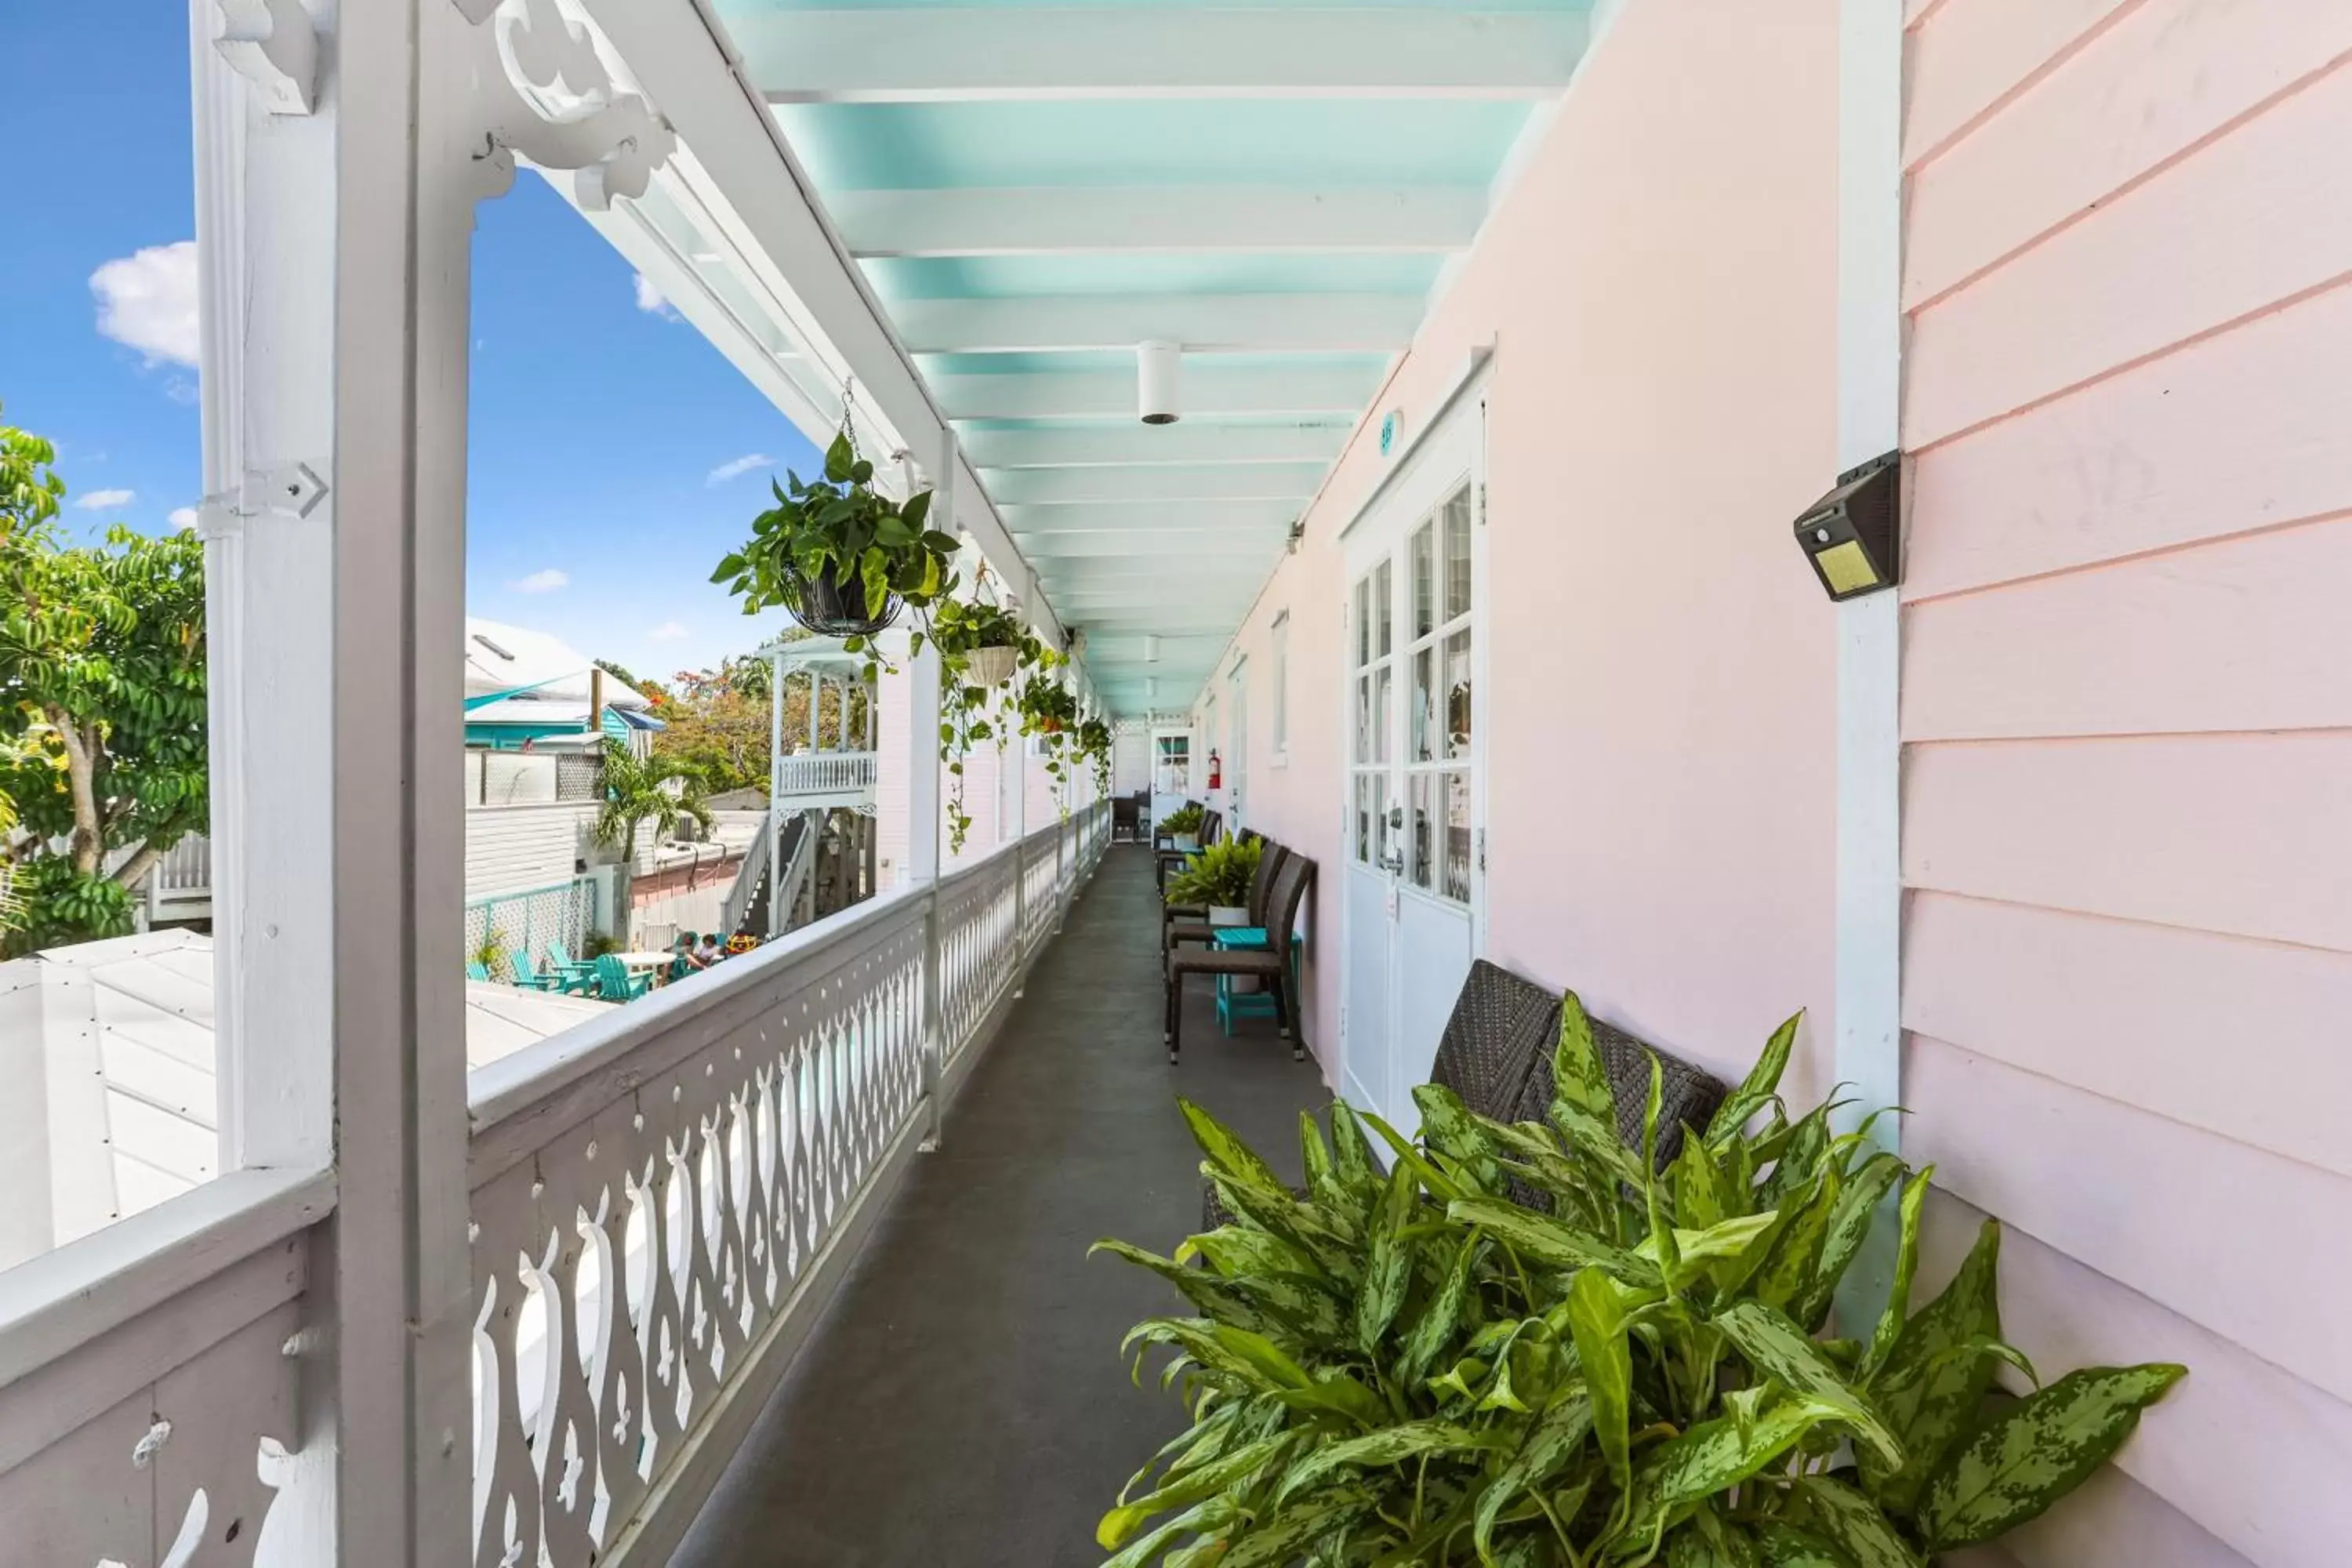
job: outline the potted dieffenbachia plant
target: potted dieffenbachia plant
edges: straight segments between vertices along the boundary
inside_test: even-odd
[[[2039,1515],[2099,1470],[2185,1369],[2172,1364],[2085,1368],[2019,1398],[1995,1387],[1997,1370],[2032,1371],[2002,1338],[1995,1281],[2000,1228],[1990,1220],[1949,1287],[1915,1311],[1913,1295],[1928,1178],[1855,1132],[1835,1133],[1827,1104],[1791,1120],[1776,1092],[1797,1020],[1777,1032],[1756,1070],[1660,1172],[1656,1065],[1639,1151],[1619,1141],[1612,1095],[1581,1007],[1566,997],[1549,1118],[1515,1126],[1483,1119],[1439,1086],[1419,1088],[1420,1141],[1335,1104],[1325,1131],[1303,1117],[1304,1194],[1195,1106],[1183,1107],[1232,1224],[1187,1239],[1170,1258],[1115,1241],[1097,1245],[1167,1278],[1198,1315],[1149,1319],[1127,1336],[1129,1351],[1173,1350],[1161,1383],[1181,1386],[1192,1424],[1135,1478],[1098,1526],[1110,1565],[1400,1564],[1497,1568],[1919,1568],[1937,1554],[1990,1540]],[[1899,1192],[1900,1233],[1889,1298],[1872,1320],[1829,1326],[1835,1295],[1885,1196]],[[1366,1123],[1395,1155],[1387,1173],[1373,1160]]]
[[[1263,840],[1229,837],[1193,853],[1180,869],[1168,878],[1167,899],[1170,904],[1207,909],[1210,925],[1243,926],[1248,923],[1247,902],[1263,854]]]
[[[1009,729],[990,714],[990,704],[1007,692],[1015,674],[1056,668],[1063,657],[1042,642],[1013,610],[982,602],[949,599],[938,604],[929,616],[929,634],[940,655],[941,707],[940,755],[950,779],[945,811],[951,852],[961,852],[971,821],[964,804],[964,760],[974,743],[993,740],[1001,750]],[[914,632],[909,647],[919,648],[923,633]]]
[[[857,456],[846,425],[826,450],[822,476],[807,481],[788,471],[786,484],[771,483],[776,505],[754,517],[751,540],[719,563],[710,581],[725,584],[750,614],[780,605],[810,631],[844,637],[850,652],[866,651],[871,637],[892,623],[902,605],[922,608],[948,598],[958,583],[951,563],[959,542],[952,535],[925,529],[931,492],[921,491],[898,503],[873,488],[874,464]]]

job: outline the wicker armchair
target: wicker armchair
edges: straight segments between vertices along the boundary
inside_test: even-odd
[[[1442,1036],[1429,1081],[1452,1089],[1475,1112],[1514,1122],[1544,1121],[1553,1094],[1552,1055],[1559,1027],[1559,996],[1483,959],[1474,962]],[[1592,1022],[1595,1042],[1611,1084],[1620,1138],[1634,1149],[1642,1141],[1653,1055],[1661,1065],[1663,1080],[1658,1158],[1662,1168],[1679,1152],[1685,1125],[1704,1128],[1727,1092],[1726,1086],[1703,1070],[1597,1019]],[[1211,1187],[1203,1183],[1202,1226],[1207,1230],[1233,1222]],[[1548,1206],[1535,1191],[1515,1184],[1514,1198],[1538,1207]]]
[[[1163,904],[1161,921],[1163,954],[1185,944],[1207,946],[1214,943],[1216,928],[1208,923],[1209,911],[1206,907]],[[1264,847],[1245,903],[1249,926],[1262,928],[1267,925],[1267,906],[1274,880],[1290,852],[1276,842],[1263,839]]]
[[[1298,1010],[1292,955],[1297,940],[1295,929],[1297,913],[1315,876],[1315,862],[1306,856],[1286,855],[1274,876],[1264,911],[1268,945],[1263,949],[1177,948],[1169,952],[1164,972],[1164,1037],[1171,1065],[1180,1058],[1182,983],[1189,974],[1249,976],[1264,982],[1273,997],[1280,1036],[1292,1040],[1293,1059],[1304,1059],[1304,1047],[1297,1028]]]

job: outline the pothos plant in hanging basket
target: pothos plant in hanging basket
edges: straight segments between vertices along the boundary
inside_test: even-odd
[[[1076,694],[1049,673],[1038,673],[1023,683],[1018,700],[1024,734],[1044,737],[1046,772],[1055,782],[1055,790],[1064,816],[1067,816],[1067,781],[1071,752],[1081,721]]]
[[[1089,717],[1080,725],[1078,732],[1078,751],[1093,766],[1097,797],[1108,797],[1110,792],[1113,735],[1108,723],[1099,717]]]
[[[803,626],[819,634],[842,637],[848,652],[871,652],[869,639],[893,623],[902,605],[922,610],[947,599],[958,583],[951,565],[959,542],[950,534],[925,529],[931,492],[922,491],[898,503],[873,489],[874,465],[857,455],[846,424],[825,451],[824,473],[812,482],[788,471],[787,485],[771,484],[776,505],[753,519],[751,539],[719,563],[709,580],[726,585],[750,614],[781,605]]]
[[[1062,662],[1061,656],[1036,637],[1013,612],[993,605],[949,599],[940,604],[929,616],[929,635],[940,658],[940,754],[950,779],[946,812],[951,852],[961,852],[971,823],[963,798],[964,760],[973,743],[993,740],[1001,750],[1011,727],[989,717],[988,703],[1020,672],[1053,669]],[[910,637],[910,647],[919,648],[922,631]]]

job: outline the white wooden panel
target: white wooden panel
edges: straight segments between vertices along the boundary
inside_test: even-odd
[[[993,487],[1001,469],[1101,465],[1186,465],[1269,463],[1328,464],[1342,449],[1350,427],[1340,423],[1223,426],[1198,421],[1149,427],[1139,424],[1081,426],[1042,429],[972,429],[962,434],[966,452]]]
[[[944,188],[835,191],[826,195],[827,208],[854,254],[863,257],[1018,256],[1062,253],[1171,252],[1262,253],[1426,253],[1468,249],[1486,210],[1487,190],[1473,185],[1359,189],[1276,189],[1224,187]]]
[[[2324,286],[2352,272],[2352,204],[2341,200],[2341,161],[2333,152],[2352,141],[2352,69],[2338,69],[1948,298],[1916,313],[1909,352],[1905,446],[1918,449]],[[2352,11],[2330,6],[2275,13],[2302,20],[2324,10],[2352,31]],[[1919,199],[1915,197],[1912,243],[1917,247]]]
[[[2352,518],[2338,518],[1913,605],[1908,614],[1903,674],[1903,731],[1906,741],[2352,727]]]
[[[2352,288],[2336,288],[2192,343],[1919,455],[1909,477],[1911,527],[1906,544],[1904,596],[1908,601],[2352,510],[2352,379],[2340,372],[2352,359]]]
[[[466,812],[466,896],[468,900],[545,887],[570,880],[589,845],[589,827],[596,810],[593,805],[567,803],[529,806],[474,808]],[[650,830],[640,829],[640,856],[651,852]]]
[[[1906,759],[1904,862],[1906,885],[2352,952],[2352,833],[2340,831],[2352,793],[2352,732],[1914,745]]]
[[[2341,1399],[2352,1398],[2352,1337],[2341,1332],[2341,1303],[2352,1288],[2352,1180],[2129,1107],[1920,1034],[1906,1039],[1906,1155],[1918,1164],[1935,1163],[1939,1186]]]
[[[1395,353],[1406,348],[1422,318],[1424,301],[1420,294],[1300,294],[1113,296],[1069,294],[1043,298],[911,299],[896,301],[891,311],[903,342],[914,353],[1039,353],[1124,350],[1153,339],[1181,343],[1187,352],[1288,352]]]
[[[986,481],[999,505],[1215,500],[1280,500],[1299,507],[1314,493],[1328,466],[1321,462],[1163,464],[988,470]]]
[[[2146,0],[1947,154],[1921,170],[1912,187],[1907,249],[1906,301],[1915,308],[2071,219],[2079,216],[2352,49],[2352,8],[2331,3],[2278,5],[2245,0]]]
[[[2352,955],[1935,893],[1918,893],[1911,901],[1906,943],[1905,1026],[2032,1072],[2352,1177],[2352,1053],[2344,1049],[2345,1020],[2352,1017]]]
[[[1187,361],[1181,378],[1180,407],[1184,417],[1276,415],[1301,416],[1356,416],[1380,384],[1385,367],[1376,363],[1365,368],[1240,369]],[[1134,421],[1139,408],[1138,377],[1131,372],[1063,372],[1059,373],[928,375],[929,382],[950,419],[1114,417]]]
[[[1381,10],[1167,8],[1114,5],[1062,9],[917,7],[738,12],[729,23],[753,81],[773,102],[888,102],[972,99],[1297,96],[1330,93],[1545,97],[1565,88],[1586,43],[1589,27],[1580,13],[1463,14],[1431,8]]]
[[[2352,1407],[2011,1226],[2003,1237],[2000,1275],[2004,1335],[2025,1350],[2046,1380],[2079,1366],[2169,1360],[2192,1370],[2147,1416],[2116,1462],[2126,1474],[2260,1568],[2336,1568],[2352,1525],[2352,1490],[2340,1483],[2352,1466]],[[1982,1213],[1940,1191],[1931,1194],[1919,1272],[1922,1290],[1943,1288],[1974,1238]],[[2114,1531],[2117,1540],[2182,1541],[2178,1528],[2121,1517],[2102,1505],[2114,1500],[2093,1494],[2079,1500],[2084,1527]],[[2137,1568],[2221,1568],[2207,1557],[2156,1554],[2139,1559]],[[2078,1568],[2068,1558],[2042,1555],[2032,1568]],[[2021,1542],[2032,1551],[2045,1537],[2032,1531]]]

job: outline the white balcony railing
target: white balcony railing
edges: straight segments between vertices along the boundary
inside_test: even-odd
[[[1108,811],[1096,805],[926,886],[877,899],[478,1071],[469,1080],[471,1231],[476,1300],[473,1559],[477,1564],[628,1565],[664,1562],[845,1268],[885,1190],[937,1128],[944,1098],[1002,1017],[1020,976],[1108,840]],[[315,1561],[315,1508],[276,1501],[323,1470],[304,1447],[305,1357],[320,1351],[329,1325],[305,1316],[311,1237],[335,1203],[331,1173],[237,1172],[0,1277],[0,1559],[40,1563],[167,1563],[180,1568]]]
[[[877,777],[877,753],[871,752],[823,752],[782,755],[773,759],[773,794],[782,805],[801,804],[808,797],[822,797],[823,804],[844,804],[834,797],[848,796],[862,798],[870,796]]]

